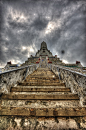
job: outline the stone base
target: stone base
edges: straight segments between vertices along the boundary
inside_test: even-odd
[[[26,117],[10,116],[0,116],[0,130],[85,130],[86,128],[86,117],[54,117],[56,118],[52,117],[37,117],[39,118],[33,117]]]

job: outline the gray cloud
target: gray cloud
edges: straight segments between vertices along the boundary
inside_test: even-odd
[[[46,42],[48,47],[51,52],[53,52],[53,55],[58,54],[59,57],[69,62],[70,63],[75,63],[77,59],[78,60],[85,66],[86,66],[86,25],[86,1],[84,0],[55,0],[46,0],[48,1],[40,0],[41,1],[37,0],[38,1],[32,0],[16,0],[18,1],[10,0],[1,0],[0,3],[0,55],[0,64],[5,65],[7,61],[14,60],[12,61],[19,62],[24,62],[31,54],[35,55],[36,52],[40,47],[41,42],[44,41]],[[64,53],[61,52],[64,51]]]
[[[37,29],[35,30],[39,31],[37,30],[41,31],[45,29],[48,23],[48,19],[47,21],[44,17],[43,19],[43,16],[40,16],[36,18],[33,22],[31,26],[35,28],[33,29]]]

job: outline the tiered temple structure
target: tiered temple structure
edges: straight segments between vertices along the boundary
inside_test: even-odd
[[[31,64],[35,63],[33,64],[38,63],[39,63],[40,59],[42,59],[42,60],[47,58],[49,64],[50,63],[58,64],[56,63],[61,64],[65,64],[63,63],[62,62],[59,58],[58,59],[56,54],[54,57],[50,51],[49,49],[48,51],[47,44],[43,41],[41,44],[41,46],[40,51],[39,49],[35,56],[30,55],[32,56],[31,57],[27,59],[29,60],[25,61],[25,63],[21,65],[25,65],[26,63],[26,65]]]
[[[25,61],[26,62],[22,64],[22,66],[25,65],[33,64],[41,62],[40,61],[40,59],[44,60],[42,59],[47,59],[48,63],[50,63],[63,66],[70,67],[81,67],[83,66],[79,63],[81,62],[76,61],[76,64],[66,64],[61,61],[60,58],[57,57],[57,55],[53,56],[53,55],[50,51],[49,49],[48,51],[47,44],[43,41],[41,44],[40,50],[38,50],[35,56],[30,55],[32,56],[31,57],[27,59],[29,60]]]
[[[19,68],[22,66],[25,66],[33,64],[39,64],[41,60],[42,61],[46,60],[48,64],[60,65],[61,66],[67,67],[71,69],[77,69],[78,67],[79,71],[84,70],[86,70],[86,67],[83,67],[80,62],[81,61],[76,61],[76,63],[74,64],[67,64],[63,62],[62,63],[62,59],[61,61],[60,59],[57,55],[53,56],[52,52],[49,51],[51,50],[48,50],[46,42],[43,41],[41,44],[40,50],[37,51],[35,55],[36,56],[32,56],[32,55],[24,62],[26,63],[20,64],[12,64],[10,60],[10,62],[7,62],[6,66],[3,68],[3,72],[9,70],[11,70]]]
[[[40,51],[39,49],[35,56],[38,57],[42,56],[42,58],[45,58],[46,56],[51,57],[53,57],[52,52],[51,54],[50,50],[47,49],[47,44],[43,41],[41,44],[41,46]]]

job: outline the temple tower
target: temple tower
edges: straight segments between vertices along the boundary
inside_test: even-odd
[[[40,51],[39,49],[35,56],[38,57],[42,56],[42,58],[46,58],[46,54],[48,57],[52,57],[53,56],[51,52],[49,52],[51,51],[47,49],[47,44],[43,41],[41,44],[41,46]]]

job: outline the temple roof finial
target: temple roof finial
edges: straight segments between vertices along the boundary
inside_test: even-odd
[[[41,44],[41,48],[47,48],[47,44],[43,41]]]

